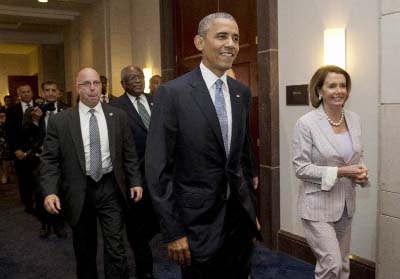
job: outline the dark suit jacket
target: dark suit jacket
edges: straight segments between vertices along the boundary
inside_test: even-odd
[[[7,113],[5,125],[6,137],[6,141],[9,146],[11,154],[13,158],[15,157],[14,152],[17,150],[22,150],[26,152],[31,148],[32,144],[31,139],[27,138],[22,135],[22,128],[23,114],[22,107],[21,103],[19,103],[7,109]]]
[[[229,157],[226,157],[222,136],[215,108],[199,68],[192,71],[174,80],[159,86],[155,97],[147,144],[146,157],[146,175],[154,206],[160,216],[161,231],[166,242],[173,241],[184,236],[188,236],[191,253],[194,257],[200,257],[212,255],[223,241],[221,238],[227,202],[227,186],[229,183],[231,194],[243,205],[256,231],[256,219],[255,198],[252,182],[251,146],[249,132],[249,115],[251,96],[249,88],[228,77],[228,84],[230,93],[232,112],[232,138]]]
[[[144,157],[146,148],[147,130],[140,116],[126,93],[121,96],[114,99],[110,104],[124,110],[128,116],[128,123],[135,143],[136,149],[140,163],[140,168],[143,181],[143,185],[144,191],[142,200],[137,203],[131,202],[130,204],[134,219],[131,220],[135,226],[137,230],[141,231],[145,235],[150,238],[159,232],[159,224],[157,216],[155,214],[149,195],[145,178],[145,168]],[[147,94],[144,94],[148,102],[150,109],[152,109],[153,103],[151,96]]]
[[[128,117],[128,124],[132,133],[133,138],[135,142],[136,149],[140,162],[142,172],[144,175],[144,157],[146,148],[147,130],[140,116],[134,107],[127,94],[126,93],[121,96],[117,98],[113,99],[113,100],[110,104],[123,110],[127,113]],[[153,105],[153,101],[150,95],[146,94],[145,95],[151,110]]]
[[[84,153],[80,124],[79,107],[76,106],[49,118],[43,153],[41,157],[41,178],[40,185],[44,195],[54,194],[58,194],[61,200],[61,204],[64,215],[71,225],[75,225],[78,220],[84,204],[87,181]],[[118,185],[125,199],[127,199],[127,183],[129,187],[141,185],[141,179],[138,161],[134,143],[128,126],[126,113],[119,109],[105,104],[101,104],[103,109],[107,123],[111,158],[113,166],[113,171]]]

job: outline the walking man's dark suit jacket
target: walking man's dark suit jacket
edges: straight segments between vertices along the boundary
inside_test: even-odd
[[[139,275],[143,274],[152,274],[153,266],[153,259],[151,249],[149,245],[149,241],[159,230],[159,221],[154,211],[146,185],[145,179],[143,179],[143,196],[139,202],[135,203],[131,200],[129,211],[127,215],[126,225],[127,229],[127,236],[131,246],[135,253],[136,271]],[[140,170],[143,178],[145,177],[145,168],[144,157],[146,148],[147,130],[140,116],[126,93],[121,96],[113,100],[110,104],[125,111],[128,116],[128,122],[135,144],[140,164]],[[145,96],[151,109],[153,104],[152,97],[146,93]]]
[[[192,259],[198,259],[210,257],[222,246],[229,232],[228,222],[241,220],[243,228],[247,227],[252,232],[256,232],[256,217],[255,198],[252,183],[252,164],[251,157],[252,151],[249,133],[249,114],[251,93],[248,87],[228,77],[228,83],[232,112],[232,136],[230,151],[227,159],[217,114],[199,67],[191,72],[159,86],[154,102],[146,150],[146,176],[154,207],[160,216],[160,228],[166,242],[171,242],[187,235]]]
[[[42,164],[41,169],[41,181],[40,185],[45,196],[51,194],[58,194],[61,201],[62,211],[67,220],[72,226],[76,225],[84,205],[87,182],[88,177],[86,173],[85,162],[78,106],[72,108],[53,116],[49,119],[43,153],[41,157]],[[116,181],[125,200],[129,198],[127,195],[127,186],[141,185],[141,179],[136,151],[128,125],[126,114],[119,109],[102,103],[102,106],[106,119],[108,131],[111,160]],[[60,178],[61,183],[57,183]]]

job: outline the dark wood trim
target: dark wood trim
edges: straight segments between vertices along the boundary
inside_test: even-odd
[[[283,230],[279,230],[278,235],[278,250],[285,253],[314,265],[316,261],[314,256],[304,237],[299,236],[289,232]],[[367,260],[355,255],[350,255],[350,279],[375,279],[375,263],[369,260]]]
[[[258,75],[258,87],[259,135],[260,182],[259,191],[259,217],[264,241],[262,243],[272,250],[276,250],[277,246],[277,237],[280,226],[280,179],[279,134],[279,84],[278,53],[277,49],[278,45],[278,41],[277,0],[257,0],[257,31],[258,45],[257,53]]]
[[[160,34],[161,54],[161,73],[163,82],[170,80],[174,78],[175,68],[174,38],[174,1],[166,0],[159,0],[160,14]]]

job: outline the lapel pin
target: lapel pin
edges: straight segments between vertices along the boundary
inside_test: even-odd
[[[111,111],[109,114],[110,117],[114,115],[113,114]]]
[[[240,98],[240,94],[236,94],[236,97],[239,98]]]
[[[150,105],[153,106],[153,102],[151,102]]]

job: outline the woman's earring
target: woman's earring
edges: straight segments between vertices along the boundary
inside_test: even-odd
[[[321,102],[322,98],[322,97],[319,93],[318,98]]]

